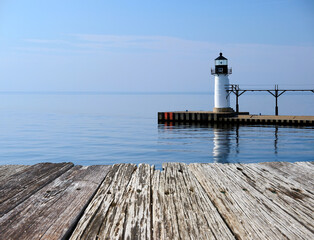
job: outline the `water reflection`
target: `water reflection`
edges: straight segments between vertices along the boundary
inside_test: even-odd
[[[288,157],[293,161],[295,156],[290,154],[292,150],[296,154],[303,155],[306,150],[307,154],[303,160],[310,157],[308,153],[314,150],[309,146],[312,138],[311,132],[305,127],[295,128],[297,127],[246,125],[208,124],[199,124],[167,123],[158,125],[159,152],[175,153],[168,158],[174,159],[178,158],[178,161],[195,162],[209,162],[224,163],[247,162],[274,161],[288,161]]]
[[[277,150],[278,136],[278,126],[275,126],[274,136],[275,134],[274,143],[274,152],[277,156],[278,151]]]
[[[201,152],[206,155],[206,162],[227,163],[235,161],[228,158],[232,150],[239,154],[239,126],[222,124],[193,124],[173,123],[169,123],[161,124],[158,125],[159,129],[159,143],[166,146],[162,150],[169,152],[183,152],[187,153],[199,152],[194,156],[199,156]],[[206,148],[200,149],[205,144]]]
[[[212,126],[213,131],[214,135],[213,142],[213,156],[214,162],[221,163],[229,163],[228,159],[230,152],[230,144],[231,146],[230,140],[230,136],[232,129],[229,127],[224,126],[220,126],[216,124]]]

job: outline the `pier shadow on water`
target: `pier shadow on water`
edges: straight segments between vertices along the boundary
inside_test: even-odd
[[[300,161],[314,161],[314,150],[313,146],[314,140],[313,127],[297,127],[255,125],[223,124],[216,124],[212,123],[206,124],[184,123],[167,123],[158,125],[158,131],[160,150],[168,153],[171,160],[175,160],[172,154],[178,154],[177,160],[188,163],[195,162],[236,163],[247,163],[277,161],[287,161],[291,162]]]

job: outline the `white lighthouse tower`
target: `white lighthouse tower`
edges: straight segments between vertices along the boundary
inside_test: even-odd
[[[215,83],[214,102],[214,107],[213,111],[216,112],[234,112],[234,111],[230,106],[230,100],[228,92],[229,84],[229,80],[228,75],[232,73],[232,69],[228,69],[228,59],[223,56],[220,52],[220,56],[215,59],[215,68],[211,70],[211,74],[214,75],[215,79]]]

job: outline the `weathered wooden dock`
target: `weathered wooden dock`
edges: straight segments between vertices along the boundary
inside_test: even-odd
[[[207,111],[176,111],[172,112],[158,112],[158,122],[161,123],[177,122],[202,123],[215,123],[248,124],[273,125],[281,125],[304,126],[314,126],[314,116],[285,116],[263,115],[251,115],[247,112],[239,113],[218,113]]]
[[[147,164],[118,164],[111,166],[75,166],[71,163],[43,163],[30,166],[4,165],[0,167],[0,239],[74,239],[273,239],[314,239],[314,230],[313,211],[314,207],[313,188],[313,162],[304,162],[290,163],[274,162],[272,163],[246,164],[198,164],[164,163],[162,172]]]

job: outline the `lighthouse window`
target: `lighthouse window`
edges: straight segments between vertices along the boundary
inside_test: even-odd
[[[218,72],[222,73],[223,72],[223,68],[218,68]]]
[[[227,65],[227,63],[228,65],[227,60],[216,60],[215,63],[215,65]]]

